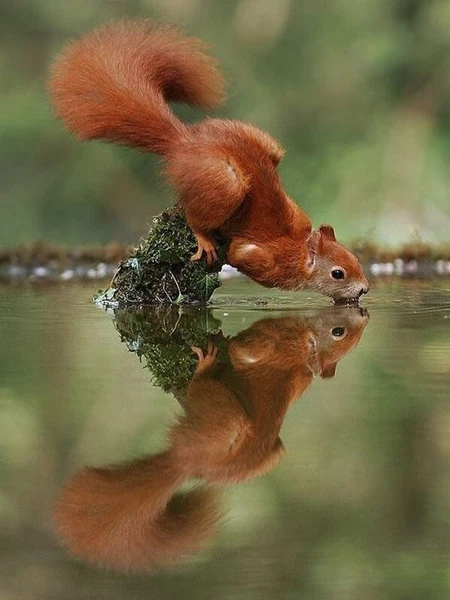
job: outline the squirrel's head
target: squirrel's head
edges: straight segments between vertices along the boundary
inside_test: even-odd
[[[323,225],[318,229],[312,229],[307,243],[310,274],[306,287],[331,297],[337,302],[347,300],[355,300],[369,291],[369,282],[365,276],[359,261],[353,254],[337,242],[333,228],[328,225]]]

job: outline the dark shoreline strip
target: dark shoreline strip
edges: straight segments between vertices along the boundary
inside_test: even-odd
[[[134,249],[131,245],[112,243],[101,246],[89,246],[73,249],[49,243],[38,242],[30,245],[20,245],[13,248],[0,249],[0,281],[5,282],[36,281],[65,281],[107,280],[112,277],[119,263],[130,255]],[[412,242],[395,249],[389,249],[369,244],[356,243],[349,246],[357,254],[371,276],[412,276],[425,277],[450,275],[450,243],[434,246],[418,242]]]

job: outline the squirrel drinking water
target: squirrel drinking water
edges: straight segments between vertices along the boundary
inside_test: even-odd
[[[286,195],[276,170],[284,152],[280,144],[265,132],[249,124],[233,120],[208,119],[192,124],[182,123],[169,108],[168,101],[181,102],[200,107],[216,107],[224,97],[224,81],[213,59],[204,52],[204,44],[199,40],[183,36],[176,28],[158,25],[144,20],[115,22],[95,30],[79,40],[68,44],[53,64],[49,87],[56,113],[65,123],[68,129],[83,140],[100,139],[138,148],[161,155],[164,159],[166,175],[175,187],[188,222],[197,240],[198,250],[191,259],[198,260],[204,255],[210,265],[216,257],[216,243],[219,238],[229,244],[227,262],[262,285],[289,290],[306,289],[317,291],[338,300],[355,300],[368,291],[369,285],[357,258],[337,242],[333,228],[325,224],[315,230],[308,216]]]

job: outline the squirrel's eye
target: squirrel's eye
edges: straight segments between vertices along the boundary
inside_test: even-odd
[[[331,272],[332,279],[341,280],[345,278],[345,274],[343,270],[341,269],[333,269]]]
[[[331,330],[332,337],[339,338],[343,336],[344,336],[346,329],[345,331],[345,327],[336,327]]]

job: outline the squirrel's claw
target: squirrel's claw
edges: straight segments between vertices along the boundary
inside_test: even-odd
[[[196,371],[197,375],[201,373],[213,366],[218,356],[219,350],[216,346],[209,341],[207,345],[207,349],[206,354],[200,347],[192,346],[191,349],[198,357],[198,365]]]

